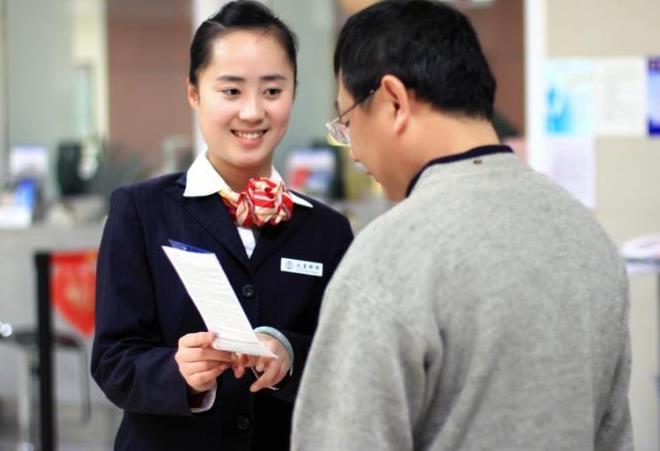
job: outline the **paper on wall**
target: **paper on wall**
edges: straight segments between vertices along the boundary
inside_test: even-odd
[[[595,142],[593,137],[547,137],[547,149],[549,157],[549,163],[547,171],[548,176],[572,194],[588,208],[595,208],[596,203],[595,186]]]
[[[643,57],[611,58],[598,60],[596,64],[595,80],[596,122],[596,134],[601,135],[620,135],[643,136],[646,131],[645,117],[646,103],[646,61]]]

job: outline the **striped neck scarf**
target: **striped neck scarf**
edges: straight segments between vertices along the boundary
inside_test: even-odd
[[[246,190],[239,193],[234,192],[228,187],[219,191],[222,200],[229,210],[230,214],[238,226],[247,227],[261,227],[267,224],[276,225],[291,218],[293,207],[292,197],[282,181],[277,182],[265,177],[254,177],[249,180]]]

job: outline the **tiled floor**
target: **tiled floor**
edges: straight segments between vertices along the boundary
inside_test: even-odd
[[[91,444],[78,444],[60,443],[57,447],[58,451],[112,451],[112,446],[102,446]],[[0,439],[0,451],[33,451],[28,447],[23,447],[19,449],[17,448],[17,444],[15,441],[3,439]]]
[[[65,406],[60,405],[57,429],[58,451],[111,451],[112,449],[114,435],[120,419],[120,412],[113,406],[106,404],[93,404],[92,413],[86,422],[81,423],[76,409],[69,409]],[[5,414],[0,419],[0,451],[32,451],[29,446],[18,447],[18,428],[13,407],[5,408]],[[39,442],[35,427],[32,434],[34,442]]]

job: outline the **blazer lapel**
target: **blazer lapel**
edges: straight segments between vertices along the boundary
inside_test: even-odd
[[[250,265],[245,250],[236,227],[228,213],[219,196],[191,197],[183,197],[183,193],[185,185],[185,174],[178,179],[176,184],[167,189],[168,194],[178,203],[196,220],[240,262],[248,269]]]
[[[293,211],[293,215],[288,221],[281,223],[276,226],[264,226],[261,230],[253,253],[250,262],[254,270],[255,270],[267,259],[283,245],[292,238],[297,230],[309,217],[311,213],[307,207],[295,205]]]

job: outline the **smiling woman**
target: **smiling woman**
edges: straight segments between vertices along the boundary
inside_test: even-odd
[[[268,30],[245,29],[219,34],[210,46],[207,64],[193,73],[188,85],[188,98],[192,107],[197,111],[201,130],[208,147],[208,158],[215,169],[219,171],[233,190],[240,191],[252,175],[269,176],[273,152],[286,132],[293,102],[295,86],[294,66],[276,35]]]
[[[296,87],[296,44],[292,32],[262,4],[250,1],[230,2],[198,28],[191,43],[187,98],[197,115],[206,147],[185,174],[175,173],[114,191],[99,253],[95,340],[92,361],[92,375],[108,398],[125,411],[114,449],[147,451],[168,449],[225,450],[288,450],[293,402],[316,325],[323,291],[353,237],[348,220],[326,206],[288,190],[272,166],[273,154],[288,128]],[[212,346],[220,331],[209,332],[161,248],[172,240],[189,250],[200,249],[216,254],[260,342],[271,350],[276,358],[259,358],[216,349]],[[287,270],[285,263],[294,261],[315,271]]]

